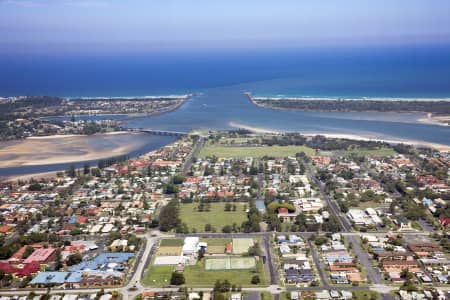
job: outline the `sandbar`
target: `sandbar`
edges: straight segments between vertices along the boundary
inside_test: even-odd
[[[111,134],[97,134],[88,136],[76,135],[49,136],[28,138],[23,140],[9,141],[0,143],[0,168],[41,165],[77,162],[93,160],[122,155],[126,154],[145,144],[146,140],[141,138],[142,133],[119,132]]]

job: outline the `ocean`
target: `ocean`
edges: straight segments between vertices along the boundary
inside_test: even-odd
[[[215,50],[198,52],[175,50],[164,53],[129,54],[108,54],[88,55],[84,54],[20,55],[0,55],[0,64],[2,71],[0,78],[0,96],[29,95],[49,95],[73,97],[82,96],[135,96],[184,93],[225,86],[248,84],[262,94],[269,95],[335,96],[384,97],[450,97],[450,46],[436,46],[432,47],[401,47],[376,49],[368,48],[349,49],[307,50]]]

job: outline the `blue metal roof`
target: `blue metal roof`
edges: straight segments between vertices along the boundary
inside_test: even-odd
[[[82,278],[82,273],[80,272],[71,272],[69,276],[66,280],[67,283],[76,283],[81,282]]]
[[[93,259],[88,261],[84,261],[79,264],[70,267],[68,271],[80,271],[88,269],[91,270],[95,270],[102,269],[102,265],[105,265],[109,263],[123,263],[128,261],[132,257],[134,257],[134,253],[124,252],[108,252],[106,253],[102,253],[97,256]]]
[[[69,274],[69,272],[39,272],[35,278],[29,283],[32,284],[62,284],[64,283],[66,278]]]
[[[266,209],[266,208],[265,204],[263,200],[256,200],[255,203],[255,205],[258,210],[265,211]]]

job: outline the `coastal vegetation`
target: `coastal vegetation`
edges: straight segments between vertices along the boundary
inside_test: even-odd
[[[318,151],[331,151],[338,155],[352,156],[357,155],[362,156],[366,155],[383,156],[387,156],[397,153],[407,153],[411,151],[412,147],[404,144],[391,145],[385,142],[366,140],[358,140],[342,138],[333,138],[320,135],[310,136],[303,135],[299,133],[269,134],[261,136],[249,136],[241,135],[231,138],[223,138],[222,133],[217,133],[209,138],[202,148],[198,156],[199,158],[214,157],[218,158],[229,157],[240,158],[251,157],[255,158],[270,157],[279,157],[296,156],[309,157],[318,154]]]
[[[446,115],[450,114],[450,101],[438,100],[433,101],[429,100],[390,100],[368,99],[335,99],[331,98],[327,99],[301,98],[286,98],[282,99],[253,97],[249,96],[251,100],[255,105],[267,108],[304,111],[321,111],[344,112],[420,112],[431,113],[439,115]]]

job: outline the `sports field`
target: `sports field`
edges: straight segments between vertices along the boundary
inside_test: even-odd
[[[182,250],[182,246],[170,247],[162,246],[164,247],[159,247],[156,253],[157,256],[175,256],[180,255]]]
[[[162,239],[160,243],[160,247],[179,247],[183,246],[183,239],[170,238],[168,239]]]
[[[260,275],[261,282],[256,286],[268,286],[269,282],[263,265],[261,261],[257,261],[256,268],[246,269],[241,269],[217,270],[205,271],[205,265],[206,259],[203,259],[195,265],[191,266],[186,266],[183,273],[185,277],[187,286],[192,287],[190,286],[196,287],[200,286],[205,287],[210,287],[214,285],[217,280],[228,280],[232,284],[236,284],[245,287],[254,287],[255,285],[251,284],[251,280],[254,275]]]
[[[206,144],[201,150],[198,156],[202,158],[215,156],[219,158],[225,158],[229,157],[240,158],[250,157],[259,158],[264,156],[283,157],[291,156],[295,156],[296,153],[303,152],[309,156],[314,155],[314,149],[306,146],[292,146],[294,145],[286,146],[263,146],[251,147],[245,146],[241,147],[237,146],[229,146],[218,144]]]
[[[225,250],[226,245],[232,242],[232,238],[205,238],[201,239],[201,242],[206,242],[208,246],[207,247],[207,254],[223,254]]]
[[[170,285],[170,281],[172,274],[174,270],[174,266],[163,266],[151,265],[149,269],[146,272],[144,277],[141,281],[143,285],[148,286],[152,286],[157,287]]]
[[[191,203],[189,204],[180,204],[180,216],[182,223],[186,223],[189,230],[196,229],[197,232],[204,232],[205,224],[210,224],[215,228],[217,232],[221,232],[222,228],[226,225],[231,225],[235,223],[239,226],[248,219],[243,209],[245,204],[243,203],[234,203],[237,207],[236,211],[230,211],[226,212],[224,211],[225,203],[211,203],[209,212],[198,212],[197,209],[198,203]]]
[[[233,253],[236,254],[240,254],[247,253],[250,247],[254,245],[254,242],[252,238],[233,238]]]
[[[227,257],[223,258],[210,258],[206,259],[205,266],[205,270],[209,271],[214,270],[234,270],[251,269],[256,267],[255,258],[251,257]]]

